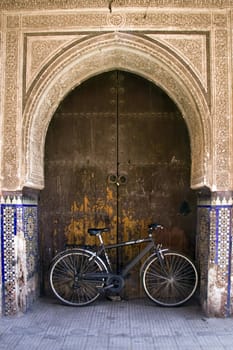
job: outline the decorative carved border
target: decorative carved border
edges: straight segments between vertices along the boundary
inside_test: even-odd
[[[175,29],[190,30],[192,27],[192,31],[201,29],[211,27],[211,14],[204,12],[193,13],[191,12],[183,13],[175,12],[171,13],[157,11],[154,9],[145,17],[144,12],[133,13],[131,12],[127,13],[122,11],[110,14],[105,12],[93,12],[93,13],[77,11],[68,13],[62,13],[58,12],[55,16],[52,12],[45,15],[40,13],[33,13],[29,15],[22,14],[22,28],[25,30],[42,30],[45,28],[62,28],[63,31],[72,28],[88,28],[105,30],[108,27],[116,27],[120,28],[124,26],[124,30],[136,28],[145,29],[166,28],[166,27]]]
[[[1,0],[0,9],[9,10],[20,10],[27,9],[25,10],[42,9],[66,9],[89,8],[104,8],[110,11],[114,11],[115,8],[130,7],[144,7],[148,12],[151,7],[168,8],[166,7],[181,8],[209,8],[207,9],[213,8],[217,9],[226,7],[231,8],[233,7],[232,0],[195,0],[195,2],[192,0],[128,0],[113,0],[110,7],[110,1],[104,0],[55,0],[51,1],[41,0],[34,0],[33,2],[29,0],[24,0],[16,2],[15,0]]]
[[[4,185],[9,189],[13,189],[18,186],[17,172],[18,174],[17,163],[18,161],[17,156],[18,152],[17,147],[17,134],[18,100],[18,65],[19,61],[18,42],[18,33],[15,31],[10,31],[6,33],[6,56],[5,58],[7,63],[5,70],[5,93],[4,106],[3,137],[3,141],[4,149],[2,163],[2,171],[4,178]]]
[[[212,85],[215,87],[213,96],[214,100],[213,103],[215,107],[215,119],[214,128],[216,144],[214,159],[215,160],[214,167],[216,169],[214,183],[216,183],[219,188],[231,188],[232,182],[232,165],[229,164],[229,155],[232,153],[231,148],[232,146],[229,141],[230,136],[228,131],[232,131],[232,103],[230,102],[232,98],[232,93],[228,87],[229,81],[229,72],[232,69],[229,64],[229,60],[228,53],[229,55],[228,29],[220,29],[215,31],[214,39],[215,53],[213,69],[214,70],[213,75],[215,81]]]
[[[210,84],[208,79],[210,72],[207,58],[210,54],[209,45],[209,33],[201,31],[190,32],[176,31],[141,31],[134,35],[139,36],[152,42],[164,49],[182,63],[194,78],[195,80],[199,81],[200,88],[210,104]],[[82,42],[85,46],[85,40],[96,36],[96,33],[83,31],[85,32],[58,33],[44,36],[43,32],[24,34],[24,47],[25,49],[24,60],[25,58],[23,80],[24,78],[23,90],[24,100],[35,83],[39,78],[58,57],[66,51]],[[124,32],[130,34],[132,32]],[[100,33],[104,34],[105,32]]]

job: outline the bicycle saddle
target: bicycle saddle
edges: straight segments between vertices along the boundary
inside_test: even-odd
[[[111,230],[108,228],[89,228],[88,231],[89,234],[92,235],[98,235],[104,232],[108,232]]]

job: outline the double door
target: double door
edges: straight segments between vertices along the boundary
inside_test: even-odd
[[[110,227],[111,231],[103,237],[106,243],[115,243],[146,236],[148,223],[161,222],[169,228],[158,239],[171,244],[172,234],[176,236],[175,248],[183,250],[186,241],[185,234],[177,214],[185,196],[189,195],[190,155],[188,135],[184,121],[171,99],[160,89],[146,80],[135,75],[120,71],[113,71],[92,78],[70,93],[58,108],[49,127],[46,140],[45,159],[45,188],[41,194],[40,226],[43,266],[58,251],[62,250],[65,244],[73,245],[96,244],[95,239],[88,236],[87,231],[88,227]],[[112,258],[117,271],[139,251],[140,247],[129,247],[120,251],[112,251]],[[139,295],[138,271],[133,271],[127,290],[128,295]]]

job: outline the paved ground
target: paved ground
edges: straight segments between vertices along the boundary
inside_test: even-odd
[[[206,318],[198,306],[193,303],[177,308],[163,308],[156,306],[147,299],[114,302],[105,299],[96,302],[90,306],[77,308],[60,305],[55,300],[41,299],[33,305],[32,309],[25,314],[12,317],[5,317],[0,319],[0,349],[15,350],[32,350],[36,349],[49,350],[104,350],[108,349],[115,350],[138,350],[165,349],[174,350],[179,349],[183,350],[206,349],[210,350],[233,349],[233,318],[227,319]]]

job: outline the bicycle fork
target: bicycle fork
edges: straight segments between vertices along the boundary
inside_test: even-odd
[[[164,252],[166,252],[170,249],[164,248],[166,249],[162,249],[162,245],[160,244],[158,245],[157,245],[156,249],[156,253],[160,264],[163,271],[163,272],[167,274],[167,269],[165,268],[164,259]]]

